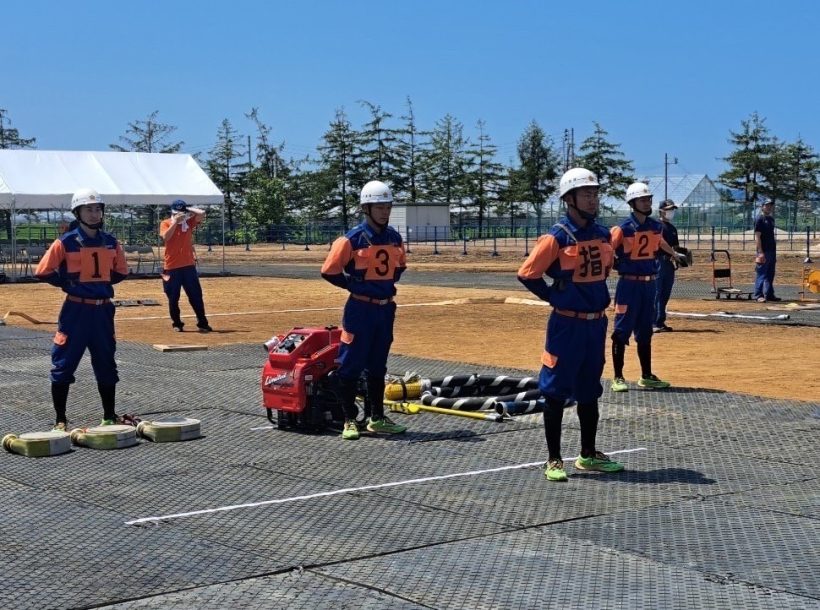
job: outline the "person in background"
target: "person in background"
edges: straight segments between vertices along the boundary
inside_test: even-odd
[[[113,425],[119,422],[115,409],[116,385],[119,379],[115,356],[116,346],[114,320],[115,308],[111,300],[114,295],[113,285],[125,279],[128,273],[124,252],[114,236],[102,230],[105,204],[97,192],[88,188],[78,190],[72,197],[71,209],[76,218],[76,226],[67,230],[53,242],[38,264],[34,275],[40,280],[61,288],[67,295],[59,314],[57,331],[52,345],[51,394],[56,417],[55,430],[66,431],[68,427],[66,408],[70,385],[75,382],[74,374],[86,349],[90,352],[92,365],[103,407],[102,425]]]
[[[629,389],[623,374],[625,351],[630,337],[634,333],[641,370],[638,386],[650,389],[661,389],[670,387],[670,383],[660,379],[652,373],[652,359],[651,344],[655,317],[656,275],[656,259],[660,251],[679,260],[686,258],[684,254],[675,252],[662,236],[663,228],[662,223],[652,218],[652,194],[645,182],[635,182],[628,187],[626,195],[627,204],[633,209],[631,215],[618,225],[611,228],[612,246],[615,252],[615,268],[619,274],[615,296],[615,321],[612,336],[612,352],[614,376],[611,386],[612,392],[623,392]]]
[[[653,332],[669,332],[674,330],[666,324],[666,308],[671,295],[675,279],[675,274],[678,264],[676,256],[672,256],[663,251],[659,251],[657,261],[656,295],[655,300],[655,318]],[[662,239],[674,249],[680,246],[677,230],[672,221],[678,206],[670,199],[666,199],[659,205],[659,215],[662,225]]]
[[[753,298],[762,303],[767,301],[778,302],[783,300],[775,295],[773,286],[776,264],[776,251],[775,228],[773,213],[774,209],[774,202],[770,199],[765,199],[761,207],[761,212],[755,220],[754,231],[756,250],[756,277]]]
[[[165,246],[162,278],[164,291],[168,299],[172,327],[175,332],[183,332],[184,324],[181,320],[179,304],[180,296],[183,289],[196,316],[198,331],[207,333],[213,331],[206,316],[202,290],[197,269],[193,241],[193,230],[204,220],[205,212],[201,209],[188,206],[185,201],[177,199],[170,206],[171,214],[170,218],[163,220],[160,226],[159,232]]]

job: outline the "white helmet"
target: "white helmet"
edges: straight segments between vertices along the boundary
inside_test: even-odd
[[[71,211],[74,212],[80,207],[84,205],[95,204],[93,203],[104,205],[104,201],[97,191],[87,188],[83,188],[75,192],[72,198],[71,205]]]
[[[628,203],[635,199],[643,197],[652,197],[652,194],[647,184],[643,182],[633,182],[628,188],[626,194],[626,201]]]
[[[368,204],[393,203],[393,196],[389,187],[383,182],[374,180],[367,183],[362,189],[360,197],[360,205]]]
[[[599,186],[598,179],[594,173],[584,168],[573,168],[564,173],[560,180],[559,187],[559,197],[562,197],[569,192],[577,188],[588,186]]]

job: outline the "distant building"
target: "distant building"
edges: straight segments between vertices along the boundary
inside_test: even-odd
[[[656,211],[666,192],[666,197],[679,206],[678,217],[675,224],[682,222],[688,225],[702,225],[723,224],[724,216],[727,212],[722,202],[720,193],[712,180],[705,174],[688,174],[681,176],[668,176],[665,183],[663,175],[643,177],[640,181],[646,182],[653,195],[653,206]],[[627,217],[631,210],[625,200],[608,197],[601,200],[603,216]]]
[[[395,202],[390,216],[390,225],[397,229],[405,239],[426,241],[435,239],[450,239],[450,207],[449,203],[425,202],[410,203],[400,202]]]

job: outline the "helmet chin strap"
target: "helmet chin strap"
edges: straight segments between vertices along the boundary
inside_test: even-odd
[[[98,222],[93,224],[89,224],[83,221],[78,211],[74,214],[77,222],[91,230],[98,230],[102,228],[104,221],[104,217]]]
[[[387,227],[388,223],[380,223],[375,220],[371,213],[371,205],[366,203],[366,207],[364,213],[381,232]]]
[[[81,224],[86,227],[93,230],[97,230],[101,229],[103,225],[103,221],[101,221],[97,223],[92,224],[88,224],[84,222],[81,220],[79,220],[80,224]]]
[[[575,210],[578,215],[583,219],[587,221],[593,221],[598,217],[598,212],[592,213],[586,212],[579,209],[577,205],[576,200],[575,194],[573,191],[572,196],[572,205],[568,204],[567,205]]]
[[[632,211],[637,212],[644,215],[648,217],[652,215],[652,208],[645,212],[638,210],[636,206],[630,202],[630,207],[634,210]]]

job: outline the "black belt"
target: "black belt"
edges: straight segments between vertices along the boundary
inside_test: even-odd
[[[626,274],[619,277],[628,280],[648,282],[656,279],[656,275],[632,275]]]
[[[606,314],[606,311],[594,312],[581,312],[570,310],[566,310],[554,308],[554,312],[559,315],[584,320],[595,320],[603,318]]]
[[[78,297],[71,295],[67,295],[66,300],[69,301],[89,305],[98,306],[108,304],[112,301],[108,298],[98,299],[90,299]]]
[[[377,299],[352,293],[350,295],[351,298],[365,302],[378,305],[386,305],[393,302],[393,296],[385,299]]]

